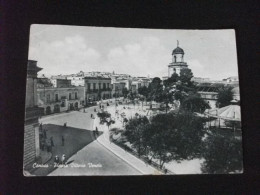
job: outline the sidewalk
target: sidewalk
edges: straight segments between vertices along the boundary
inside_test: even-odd
[[[97,116],[94,121],[94,130],[97,126],[99,131],[103,131],[103,134],[97,138],[97,141],[112,152],[120,158],[127,162],[129,164],[142,173],[146,175],[155,175],[164,174],[151,166],[147,164],[133,155],[127,152],[123,149],[115,144],[109,141],[109,131],[107,126],[105,125],[100,125],[99,123],[99,119]]]

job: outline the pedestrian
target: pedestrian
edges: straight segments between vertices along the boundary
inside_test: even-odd
[[[64,127],[67,127],[67,122],[65,122],[64,125]]]
[[[61,163],[64,164],[65,164],[65,161],[66,157],[64,153],[61,158]]]
[[[97,136],[99,133],[98,132],[98,128],[96,126],[96,132]]]
[[[56,154],[54,161],[54,163],[59,164],[60,162],[59,158]]]
[[[54,147],[54,144],[53,137],[50,138],[51,146],[52,147]]]
[[[64,146],[65,140],[63,135],[62,138],[62,146]]]
[[[91,112],[91,118],[93,118],[93,114]]]

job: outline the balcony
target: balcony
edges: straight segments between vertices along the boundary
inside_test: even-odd
[[[106,91],[110,91],[113,89],[109,88],[104,88],[106,89],[103,88],[101,89],[89,89],[88,88],[87,93],[96,93]]]
[[[172,66],[171,65],[177,66],[175,65],[180,66],[187,66],[187,63],[185,62],[172,62],[168,65]]]

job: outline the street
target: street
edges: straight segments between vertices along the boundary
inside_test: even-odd
[[[40,175],[44,175],[44,173],[52,176],[59,175],[140,175],[141,173],[126,162],[114,154],[98,142],[94,138],[92,133],[94,120],[90,117],[91,113],[94,114],[94,107],[85,109],[86,112],[80,111],[75,111],[68,113],[63,113],[56,115],[43,117],[40,121],[47,130],[47,137],[54,137],[54,143],[53,154],[52,158],[48,163],[52,168],[52,173],[46,172],[46,168],[41,168],[36,170],[33,174]],[[65,153],[67,158],[68,165],[63,167],[53,168],[53,163],[55,155],[59,155],[60,158],[63,153]],[[60,138],[62,134],[65,138],[65,145],[61,146]],[[67,123],[67,127],[63,127],[63,123]],[[85,146],[81,145],[85,144]]]

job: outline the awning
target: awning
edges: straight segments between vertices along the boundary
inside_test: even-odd
[[[206,110],[205,113],[206,114],[209,116],[216,118],[225,119],[223,120],[237,121],[241,121],[241,113],[240,106],[238,105],[231,105],[217,109]]]

